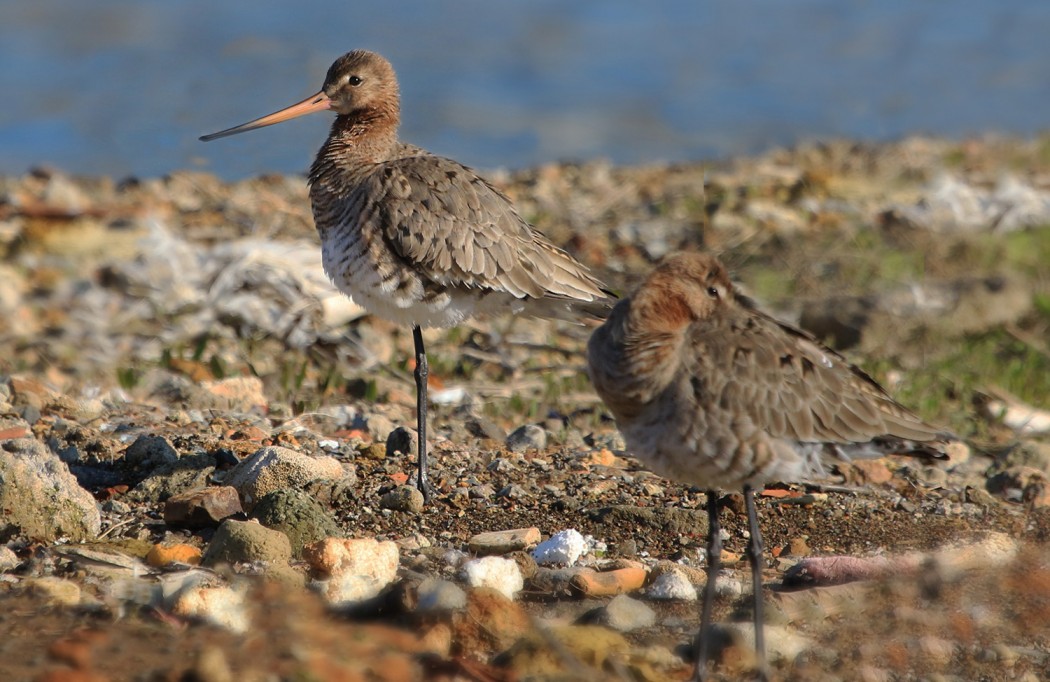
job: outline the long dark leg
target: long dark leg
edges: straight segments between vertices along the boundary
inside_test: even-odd
[[[715,590],[718,573],[720,568],[721,540],[719,521],[718,496],[717,492],[713,490],[707,490],[707,506],[709,523],[707,549],[707,576],[702,603],[700,629],[698,635],[696,667],[694,673],[693,679],[698,682],[706,681],[709,650],[711,614],[715,597]]]
[[[413,326],[413,334],[416,366],[414,371],[417,393],[417,433],[418,437],[417,486],[425,501],[429,501],[430,494],[427,470],[426,430],[428,399],[427,395],[428,365],[420,326]]]
[[[748,552],[752,569],[753,595],[753,616],[755,643],[758,668],[757,675],[760,680],[768,680],[768,671],[764,644],[762,582],[763,554],[764,548],[758,521],[753,489],[749,486],[744,486],[744,495],[749,525],[750,539]]]

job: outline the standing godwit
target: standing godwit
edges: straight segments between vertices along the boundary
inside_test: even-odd
[[[632,296],[617,303],[607,321],[593,333],[588,346],[589,372],[597,392],[614,415],[630,452],[659,475],[706,487],[709,524],[707,548],[708,575],[703,597],[695,679],[706,678],[711,611],[721,551],[716,489],[743,489],[750,531],[749,556],[752,568],[755,637],[760,677],[767,676],[762,628],[761,581],[762,543],[752,488],[769,481],[799,481],[823,474],[823,464],[858,457],[875,457],[916,448],[905,441],[928,442],[945,437],[892,399],[873,379],[806,333],[763,314],[746,298],[734,292],[724,266],[715,257],[691,252],[671,258],[654,270]]]
[[[373,314],[413,327],[416,366],[418,450],[418,489],[428,498],[426,436],[428,364],[420,328],[453,326],[474,315],[507,312],[546,317],[570,317],[570,303],[606,300],[607,292],[583,265],[558,248],[521,218],[507,197],[465,165],[398,141],[400,102],[398,81],[390,63],[378,54],[357,49],[338,58],[329,69],[321,90],[300,102],[262,118],[200,138],[207,141],[282,122],[308,113],[330,110],[337,116],[311,167],[308,178],[313,215],[322,246],[324,269],[337,287]]]

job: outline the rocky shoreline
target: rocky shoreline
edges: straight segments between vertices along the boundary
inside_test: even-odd
[[[425,507],[410,483],[415,439],[409,334],[365,313],[330,287],[323,273],[302,177],[267,176],[230,184],[196,172],[155,179],[72,178],[53,169],[0,178],[0,421],[0,678],[39,680],[137,680],[684,679],[697,618],[696,588],[703,585],[704,494],[645,472],[633,461],[586,380],[582,351],[590,327],[559,322],[494,319],[426,333],[431,369],[435,501]],[[623,292],[667,252],[696,247],[719,252],[749,293],[839,347],[925,417],[966,439],[942,465],[894,457],[842,467],[831,481],[770,487],[761,497],[773,664],[778,679],[1042,679],[1050,670],[1050,283],[1050,141],[989,138],[960,141],[915,138],[887,145],[829,142],[719,163],[625,168],[597,161],[490,174],[530,221]],[[719,584],[720,676],[734,680],[749,664],[743,502],[727,496],[725,573]]]

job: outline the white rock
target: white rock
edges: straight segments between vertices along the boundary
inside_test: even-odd
[[[313,587],[319,591],[327,602],[335,606],[345,606],[375,597],[388,585],[396,579],[399,562],[399,553],[397,545],[390,541],[379,542],[372,538],[352,539],[329,538],[304,548],[304,557],[317,572],[330,577],[313,582]]]
[[[650,586],[648,590],[648,597],[657,600],[668,600],[695,601],[698,596],[697,589],[684,574],[677,571],[669,571],[659,576]]]
[[[238,490],[246,511],[250,511],[258,500],[270,492],[284,488],[301,488],[313,480],[340,480],[346,475],[338,459],[328,456],[312,457],[281,446],[263,447],[241,462],[229,472],[224,482]]]
[[[49,541],[62,537],[78,541],[96,538],[101,529],[101,518],[98,505],[90,493],[81,487],[64,462],[40,442],[32,438],[4,440],[0,449],[0,509],[4,510],[0,517],[0,530],[9,534],[19,533],[34,538]]]
[[[236,590],[229,587],[194,587],[185,590],[179,594],[174,603],[172,610],[175,615],[199,618],[237,634],[242,634],[248,631],[251,623],[246,604],[246,596],[243,590]]]
[[[537,546],[532,553],[533,558],[540,564],[551,565],[551,564],[572,565],[581,557],[586,548],[586,540],[576,529],[568,529],[559,532]]]
[[[472,560],[463,565],[462,571],[466,583],[472,587],[487,587],[497,590],[509,599],[513,599],[515,594],[523,588],[524,583],[520,568],[516,562],[512,560],[494,556],[489,556]]]
[[[19,566],[21,562],[15,552],[5,545],[0,545],[0,573],[8,572],[13,570]]]

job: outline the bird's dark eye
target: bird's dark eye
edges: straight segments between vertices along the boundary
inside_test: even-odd
[[[718,299],[720,297],[720,293],[717,287],[713,286],[709,286],[707,290],[708,295],[714,299]]]
[[[348,84],[352,86],[359,86],[363,82],[361,78],[355,75],[348,77]]]

